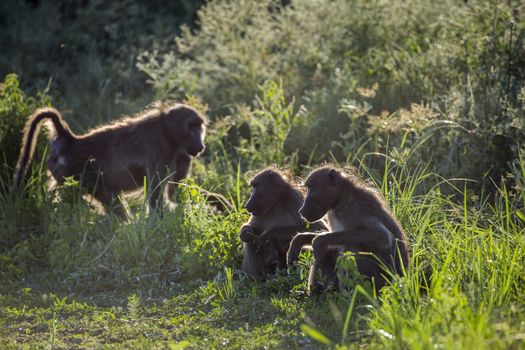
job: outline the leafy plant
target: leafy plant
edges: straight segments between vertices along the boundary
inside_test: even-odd
[[[411,156],[415,163],[428,162],[444,176],[463,176],[480,180],[487,171],[495,179],[504,175],[519,149],[518,140],[525,138],[522,94],[524,46],[522,12],[514,10],[513,3],[475,1],[470,3],[418,1],[387,3],[379,1],[292,1],[287,5],[271,0],[256,2],[232,0],[207,3],[199,12],[200,30],[184,30],[169,53],[150,51],[139,57],[139,68],[149,75],[152,85],[160,96],[181,96],[189,92],[202,98],[210,104],[212,114],[222,114],[229,109],[240,115],[249,115],[250,126],[261,127],[265,116],[234,107],[248,104],[263,80],[282,81],[286,99],[295,98],[295,108],[301,111],[303,123],[292,127],[285,152],[288,157],[297,154],[301,164],[332,158],[342,161],[373,152],[403,154],[411,145],[424,143],[429,147],[417,147]],[[235,116],[229,122],[239,121]]]
[[[5,177],[12,176],[13,172],[18,156],[22,138],[22,132],[28,116],[38,107],[44,106],[50,104],[50,98],[47,94],[47,90],[43,92],[38,93],[36,97],[29,97],[20,89],[18,79],[15,74],[8,74],[0,85],[0,148],[1,150],[0,155],[3,161],[0,176]],[[4,186],[8,183],[4,181]]]

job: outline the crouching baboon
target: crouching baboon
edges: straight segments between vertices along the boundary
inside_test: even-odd
[[[240,230],[240,238],[243,242],[244,247],[242,269],[245,272],[254,276],[258,276],[274,272],[278,268],[286,268],[286,254],[290,242],[296,233],[311,230],[326,230],[326,226],[321,222],[315,222],[310,225],[299,215],[299,209],[303,202],[304,196],[300,187],[296,185],[288,174],[273,167],[269,167],[260,171],[251,179],[250,184],[252,191],[251,195],[245,206],[251,216],[249,220]]]
[[[393,273],[402,274],[408,263],[407,238],[401,226],[388,209],[385,202],[376,189],[355,174],[333,166],[324,166],[313,171],[306,179],[307,195],[303,205],[300,209],[301,215],[309,222],[319,220],[327,214],[329,232],[321,234],[298,234],[291,242],[286,261],[290,264],[296,260],[302,246],[311,244],[315,260],[309,275],[309,290],[320,290],[324,287],[316,280],[316,273],[319,268],[328,283],[335,282],[335,263],[340,253],[347,251],[355,253],[357,267],[362,274],[374,280],[376,291],[385,285],[389,273],[383,268],[387,267]]]
[[[181,104],[173,105],[156,107],[146,111],[136,118],[125,118],[108,125],[97,128],[83,135],[74,134],[57,110],[52,108],[40,108],[29,118],[24,130],[24,136],[15,176],[13,190],[18,190],[32,158],[41,122],[47,120],[51,145],[51,149],[47,165],[55,180],[60,183],[68,176],[81,181],[84,190],[90,194],[108,209],[112,207],[116,214],[124,218],[126,214],[118,195],[142,188],[146,179],[150,207],[162,206],[161,189],[162,181],[169,179],[175,183],[167,186],[170,199],[175,189],[176,183],[187,176],[191,163],[191,156],[195,156],[204,150],[205,120],[194,108]]]

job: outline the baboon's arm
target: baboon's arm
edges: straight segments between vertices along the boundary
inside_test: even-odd
[[[304,246],[311,245],[313,240],[318,236],[318,233],[298,233],[293,239],[290,244],[287,254],[287,264],[290,265],[294,263],[297,259],[301,250]]]
[[[302,225],[295,225],[275,227],[267,230],[260,235],[258,239],[261,243],[268,241],[277,240],[290,240],[299,232],[305,230],[305,225],[301,224]]]
[[[393,244],[393,235],[385,226],[380,223],[375,223],[370,226],[359,226],[342,231],[328,233],[317,236],[312,243],[315,257],[317,261],[323,261],[325,255],[329,249],[338,246],[348,250],[357,248],[365,251],[374,253],[380,256],[388,256],[391,252]]]
[[[241,227],[241,229],[239,233],[240,239],[244,242],[251,242],[259,236],[260,236],[262,232],[254,225],[246,224]]]
[[[267,230],[260,235],[258,239],[261,243],[269,241],[289,241],[300,232],[315,232],[326,231],[327,229],[323,222],[319,221],[309,224],[303,223],[295,225],[281,226],[272,228]],[[311,244],[311,241],[308,243],[306,244]]]
[[[173,182],[178,182],[187,177],[188,176],[191,164],[191,158],[189,155],[185,154],[180,154],[176,156],[175,163],[175,172],[172,177]]]
[[[173,173],[169,179],[170,181],[167,186],[167,194],[170,201],[174,201],[180,181],[187,177],[191,164],[191,157],[186,154],[178,154],[172,164],[170,169]]]

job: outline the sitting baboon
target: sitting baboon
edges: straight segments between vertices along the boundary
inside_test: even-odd
[[[299,209],[303,202],[304,196],[300,187],[296,185],[291,176],[275,167],[269,167],[260,171],[251,179],[252,193],[245,207],[251,214],[249,221],[240,229],[240,237],[244,246],[242,269],[245,272],[254,276],[258,276],[274,272],[278,268],[286,268],[286,254],[290,242],[296,233],[311,230],[326,230],[326,226],[321,222],[316,222],[309,225],[299,214]]]
[[[108,125],[97,128],[83,135],[75,135],[57,110],[50,108],[39,109],[31,116],[26,124],[23,141],[14,182],[13,190],[18,190],[30,164],[41,122],[48,119],[49,136],[51,140],[51,150],[47,165],[55,180],[60,183],[68,176],[82,181],[83,189],[108,208],[112,206],[116,213],[122,217],[127,217],[119,198],[119,194],[136,190],[142,188],[147,180],[148,197],[150,206],[155,207],[162,205],[161,191],[163,181],[168,179],[176,183],[187,176],[191,163],[191,156],[195,156],[204,150],[205,120],[194,108],[181,104],[156,107],[146,111],[136,118],[125,118]],[[174,187],[167,192],[171,198]]]
[[[287,256],[288,265],[297,259],[301,248],[305,245],[312,245],[315,260],[310,272],[309,290],[318,290],[324,287],[316,281],[316,270],[320,268],[328,283],[335,282],[335,263],[341,252],[348,251],[356,253],[356,260],[359,271],[364,275],[373,279],[377,290],[384,286],[389,274],[384,268],[388,268],[393,273],[402,274],[408,263],[407,238],[401,226],[388,209],[385,202],[376,189],[353,173],[331,165],[319,168],[310,173],[305,182],[307,189],[307,195],[303,205],[300,209],[300,214],[309,222],[319,220],[327,214],[329,232],[321,234],[304,233],[296,235],[291,243]]]

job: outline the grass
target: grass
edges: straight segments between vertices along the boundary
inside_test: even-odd
[[[3,325],[1,333],[3,347],[52,347],[53,342],[56,348],[77,346],[88,347],[98,347],[103,346],[120,348],[124,345],[135,347],[146,347],[171,348],[184,341],[198,348],[217,348],[226,346],[230,348],[284,347],[288,346],[313,348],[317,346],[315,342],[302,334],[299,327],[307,313],[316,316],[319,308],[314,301],[275,296],[271,298],[254,295],[247,289],[243,292],[239,292],[237,300],[223,300],[216,294],[203,298],[203,290],[197,290],[152,304],[143,303],[134,295],[130,296],[127,303],[122,306],[104,307],[97,307],[88,302],[78,302],[47,295],[38,297],[29,292],[16,298],[17,302],[33,305],[27,308],[11,306],[2,311],[2,318],[10,320]],[[13,303],[5,297],[2,303]],[[254,303],[260,305],[255,313]]]
[[[2,197],[2,240],[0,302],[0,346],[4,348],[120,348],[127,346],[134,348],[323,348],[449,348],[524,348],[525,340],[525,224],[523,212],[523,188],[518,180],[515,188],[507,188],[504,181],[497,195],[475,194],[467,191],[464,180],[443,180],[423,166],[413,169],[398,165],[386,156],[386,168],[377,183],[408,233],[412,252],[410,268],[406,277],[398,278],[376,299],[369,285],[358,279],[353,279],[345,292],[308,296],[306,292],[306,278],[311,257],[307,252],[302,255],[300,264],[262,280],[253,280],[240,272],[241,247],[237,234],[247,215],[243,210],[220,215],[205,205],[192,183],[181,195],[183,202],[175,211],[161,218],[153,214],[144,215],[140,200],[131,201],[131,207],[138,215],[125,224],[96,212],[80,197],[74,183],[60,189],[61,201],[39,188],[44,176],[41,171],[35,174],[26,194],[11,202]],[[237,182],[237,191],[230,194],[232,198],[244,197]],[[362,162],[361,170],[373,174]]]

